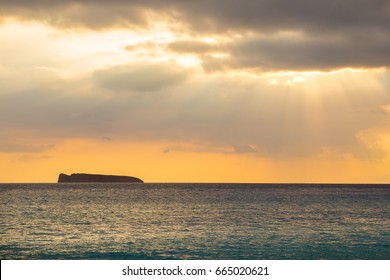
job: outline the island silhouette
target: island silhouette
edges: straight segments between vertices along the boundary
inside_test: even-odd
[[[143,183],[144,181],[136,177],[129,176],[109,175],[97,174],[75,173],[69,175],[62,173],[61,173],[58,178],[58,183],[83,183],[81,182],[90,183]]]

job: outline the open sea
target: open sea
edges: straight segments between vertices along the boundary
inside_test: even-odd
[[[295,184],[156,184],[152,183],[138,184],[79,184],[75,183],[55,184],[0,184],[0,259],[7,259],[181,259],[295,259],[302,260],[335,259],[390,259],[390,185],[341,185]]]

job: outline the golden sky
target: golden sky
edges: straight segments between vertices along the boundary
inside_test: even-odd
[[[315,0],[262,0],[156,1],[92,0],[86,1],[4,0],[0,6],[0,182],[55,182],[59,173],[83,172],[137,176],[147,182],[331,182],[390,183],[390,0],[325,1]]]

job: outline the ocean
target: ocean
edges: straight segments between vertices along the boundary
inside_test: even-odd
[[[390,185],[286,184],[172,184],[168,183],[122,184],[84,184],[76,183],[56,184],[0,184],[0,259],[107,259],[137,260],[188,259],[214,260],[231,259],[294,259],[299,260],[346,259],[390,259]]]

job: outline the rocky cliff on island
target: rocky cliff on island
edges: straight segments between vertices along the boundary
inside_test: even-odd
[[[65,174],[61,173],[58,179],[58,183],[84,183],[82,182],[89,183],[142,183],[144,182],[140,179],[135,177],[127,176],[108,175],[94,174],[74,173],[70,175]]]

